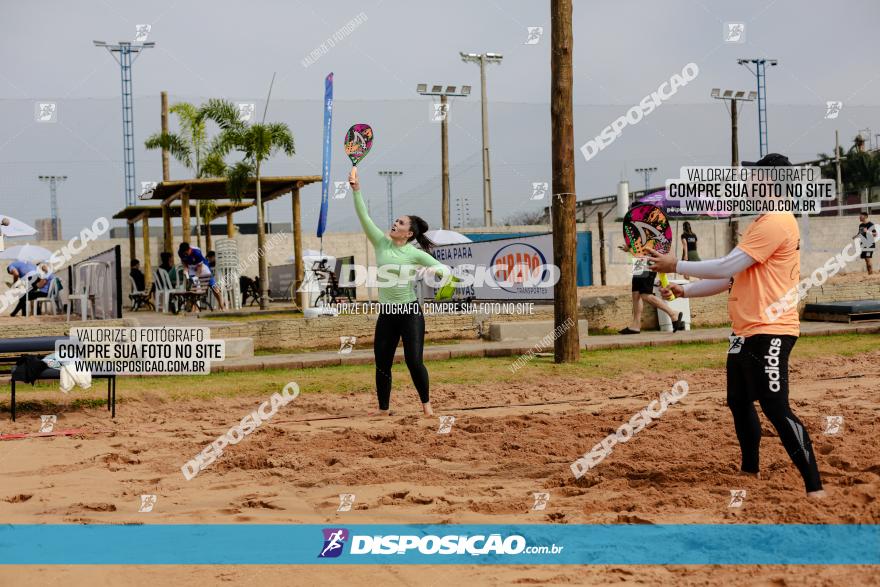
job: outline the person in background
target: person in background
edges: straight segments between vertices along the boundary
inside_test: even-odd
[[[216,265],[216,256],[214,251],[208,251],[208,252],[206,256],[209,268],[213,271]]]
[[[701,261],[700,257],[697,251],[697,244],[698,240],[696,235],[691,228],[690,222],[686,221],[683,224],[683,229],[681,238],[682,244],[682,255],[681,260],[688,261]]]
[[[200,249],[193,247],[187,242],[183,242],[179,247],[178,252],[179,257],[187,275],[191,277],[195,277],[199,278],[204,277],[208,278],[208,283],[218,303],[220,311],[225,310],[223,300],[207,260],[202,253]]]
[[[162,252],[160,255],[160,266],[158,267],[168,272],[172,288],[177,286],[177,274],[174,270],[173,255],[167,252]]]
[[[878,236],[878,231],[877,226],[873,222],[869,221],[867,212],[862,212],[859,216],[860,223],[858,229],[858,236],[862,242],[862,247],[861,258],[865,260],[866,268],[868,275],[872,275],[873,271],[872,264],[872,259],[875,248],[875,242]]]
[[[689,222],[686,220],[683,224],[683,229],[681,238],[682,244],[682,255],[681,260],[688,261],[697,261],[701,260],[697,251],[697,237],[693,231]],[[684,275],[685,279],[690,279],[690,276]]]
[[[618,331],[620,335],[640,334],[642,318],[642,312],[644,304],[648,304],[667,314],[672,322],[673,333],[685,329],[682,312],[676,313],[670,305],[655,295],[654,290],[657,272],[646,270],[632,276],[631,284],[632,296],[632,312],[630,325]],[[626,245],[619,245],[619,249],[625,252],[630,252]]]
[[[47,297],[47,291],[40,290],[49,283],[46,279],[40,277],[36,266],[29,262],[17,260],[9,264],[7,271],[14,279],[13,284],[23,279],[26,284],[27,294],[20,296],[18,302],[10,316],[14,317],[20,312],[25,316],[27,302],[35,299]]]
[[[140,263],[138,259],[132,259],[131,261],[130,276],[134,281],[137,291],[142,292],[145,290],[145,277],[143,273],[140,268]]]

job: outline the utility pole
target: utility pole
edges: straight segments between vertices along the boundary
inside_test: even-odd
[[[492,214],[491,179],[490,168],[488,122],[488,114],[485,67],[487,63],[501,63],[503,55],[496,53],[484,53],[480,54],[459,52],[463,62],[478,63],[480,67],[481,87],[482,133],[483,192],[484,200],[484,223],[488,227],[493,225]]]
[[[394,222],[393,207],[393,178],[404,173],[400,171],[379,171],[378,174],[386,178],[387,190],[387,204],[388,224],[389,228]]]
[[[747,93],[746,91],[723,90],[714,87],[711,91],[711,97],[730,103],[731,129],[731,166],[735,167],[739,166],[738,135],[738,113],[737,102],[745,102],[754,101],[758,93],[753,91]]]
[[[441,121],[441,171],[442,179],[441,184],[442,190],[441,207],[442,225],[443,229],[450,229],[449,206],[450,191],[449,180],[448,135],[448,125],[449,105],[447,100],[449,96],[458,97],[467,97],[471,91],[471,86],[467,85],[462,86],[460,91],[456,93],[456,86],[444,86],[440,84],[432,84],[430,92],[427,84],[417,84],[417,91],[420,95],[439,96],[440,100],[439,110],[435,109],[431,119],[434,122]]]
[[[61,240],[61,233],[59,219],[57,199],[57,184],[67,180],[67,176],[63,175],[41,175],[37,177],[41,181],[49,183],[50,197],[50,215],[52,226],[52,240]]]
[[[555,363],[578,362],[580,354],[578,328],[576,279],[576,206],[573,132],[572,69],[573,36],[572,29],[572,0],[551,0],[551,122],[552,192],[551,201],[554,263],[558,269],[559,279],[554,288],[554,334],[558,334],[554,343],[554,359]]]
[[[126,206],[134,205],[136,201],[133,108],[131,66],[143,50],[155,47],[155,42],[134,43],[125,41],[112,45],[102,41],[93,41],[95,46],[106,48],[119,64],[121,73],[122,93],[123,141],[124,161],[125,195]]]
[[[657,167],[645,167],[643,168],[636,168],[635,171],[637,173],[642,173],[644,176],[644,181],[645,189],[644,193],[646,196],[649,189],[649,178],[652,173],[657,171]]]
[[[835,156],[836,178],[837,200],[838,209],[837,212],[838,217],[843,215],[843,210],[839,207],[843,205],[844,199],[841,172],[839,136],[839,131],[835,129]]]
[[[757,82],[758,117],[759,125],[759,149],[760,157],[766,156],[768,150],[767,116],[766,107],[766,89],[765,68],[767,64],[774,66],[778,66],[778,60],[774,59],[758,58],[750,59],[738,59],[737,63],[744,66],[755,75]],[[755,70],[751,69],[750,64],[755,64]]]

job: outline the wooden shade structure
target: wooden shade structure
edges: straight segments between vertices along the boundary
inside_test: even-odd
[[[227,237],[234,238],[233,214],[256,205],[256,181],[252,178],[240,198],[234,202],[226,195],[226,178],[203,178],[205,179],[171,180],[158,183],[150,195],[141,199],[143,204],[128,206],[112,217],[126,220],[129,228],[129,247],[130,259],[135,258],[135,236],[134,225],[141,220],[143,224],[143,242],[144,254],[143,271],[149,282],[151,274],[149,218],[163,218],[164,250],[173,253],[171,218],[182,217],[183,230],[181,242],[190,241],[190,218],[196,212],[192,200],[214,200],[218,216],[227,215]],[[300,252],[302,247],[299,192],[302,187],[322,181],[321,175],[299,176],[262,177],[260,181],[264,203],[279,198],[288,193],[292,195],[292,223],[294,236],[295,278],[297,291],[304,275]],[[207,245],[210,249],[210,228],[206,226]]]

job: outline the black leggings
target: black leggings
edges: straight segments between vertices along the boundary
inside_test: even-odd
[[[403,339],[404,353],[406,363],[422,403],[429,402],[429,379],[427,370],[423,363],[423,354],[425,327],[424,316],[416,303],[388,306],[380,313],[376,325],[374,341],[374,352],[376,368],[376,385],[379,408],[383,410],[389,409],[392,380],[392,368],[395,351],[401,338]],[[398,310],[398,314],[388,310]]]
[[[755,399],[759,402],[764,413],[776,430],[784,447],[803,478],[806,490],[810,492],[822,489],[818,468],[809,435],[801,422],[789,408],[788,357],[798,338],[791,336],[758,334],[746,338],[740,346],[732,344],[727,359],[727,403],[732,413],[736,432],[742,452],[741,471],[757,474],[759,467],[759,447],[761,436],[761,428],[754,404]]]

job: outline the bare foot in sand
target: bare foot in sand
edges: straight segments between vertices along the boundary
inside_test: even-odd
[[[427,402],[422,404],[423,406],[423,410],[425,418],[426,417],[433,417],[434,413],[430,403],[431,402]]]
[[[382,416],[388,416],[392,415],[391,409],[384,410],[380,409],[376,409],[367,413],[367,417]]]
[[[827,497],[827,494],[825,490],[817,490],[819,491],[807,492],[807,496],[814,499],[823,499]]]

